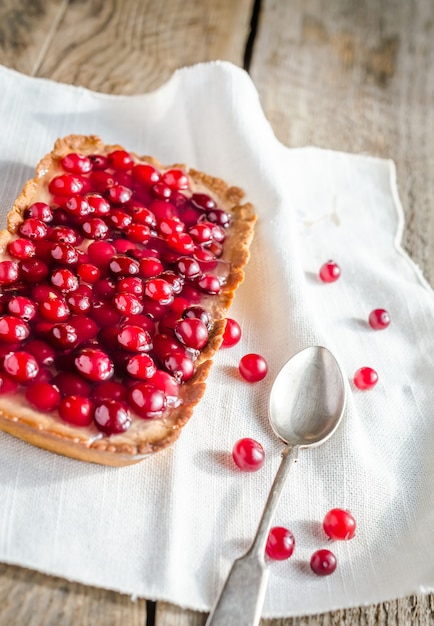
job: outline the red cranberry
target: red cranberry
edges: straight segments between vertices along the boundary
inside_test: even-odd
[[[115,254],[111,259],[108,266],[110,271],[113,275],[117,277],[121,277],[132,276],[138,274],[139,270],[139,264],[133,259],[125,255]]]
[[[68,212],[71,215],[75,218],[83,218],[87,216],[91,213],[91,208],[86,198],[82,196],[71,196],[65,203],[64,207]]]
[[[57,262],[63,264],[69,265],[73,265],[77,263],[79,259],[78,251],[72,244],[64,243],[59,242],[59,243],[53,245],[51,249],[51,257]]]
[[[184,232],[185,226],[183,222],[177,217],[171,217],[173,218],[168,218],[160,220],[158,227],[158,231],[163,237],[167,237],[179,233]]]
[[[18,388],[18,384],[14,380],[4,373],[0,371],[0,395],[6,394],[11,395],[17,392]]]
[[[88,180],[79,175],[71,174],[62,174],[55,177],[49,182],[49,192],[56,196],[69,196],[84,193],[88,190],[89,186]]]
[[[152,338],[148,332],[137,326],[129,325],[124,325],[119,331],[117,337],[120,346],[128,351],[137,352],[149,351],[152,346]]]
[[[134,160],[128,152],[124,150],[119,149],[113,151],[107,155],[108,163],[109,167],[117,170],[126,171],[130,170],[134,164]]]
[[[17,352],[10,353],[5,356],[3,362],[3,367],[6,373],[15,380],[24,384],[29,382],[36,377],[39,371],[39,366],[35,358],[29,353],[25,351],[15,351]]]
[[[95,382],[107,380],[113,376],[114,370],[113,363],[107,354],[101,350],[88,348],[90,349],[82,349],[74,361],[74,363],[79,373],[87,379]]]
[[[293,554],[295,546],[295,540],[293,534],[287,529],[283,527],[273,527],[270,531],[265,550],[268,557],[274,560],[284,560],[288,558]]]
[[[183,190],[189,188],[189,181],[188,177],[185,172],[180,169],[173,168],[163,173],[162,178],[163,182],[169,187],[173,190]]]
[[[55,409],[59,406],[61,398],[59,390],[54,386],[48,382],[42,381],[38,381],[30,384],[26,389],[25,396],[29,403],[35,408],[40,411],[51,411]]]
[[[190,348],[197,350],[202,350],[208,342],[208,331],[207,327],[200,319],[187,317],[177,322],[177,323],[174,329],[176,336],[181,343]]]
[[[102,217],[106,216],[110,213],[111,209],[111,205],[102,195],[95,193],[90,193],[86,195],[86,199],[90,207],[92,214],[96,217]]]
[[[158,223],[162,220],[175,218],[177,215],[176,207],[170,202],[158,199],[153,201],[149,207],[150,210],[155,217]]]
[[[126,186],[119,184],[110,187],[106,192],[109,200],[115,204],[120,205],[128,203],[132,196],[132,190]],[[130,219],[131,222],[131,216]]]
[[[378,381],[378,375],[376,371],[370,367],[362,367],[355,372],[354,379],[354,383],[357,388],[361,390],[366,390],[370,389],[376,385]]]
[[[84,427],[92,425],[94,411],[95,409],[93,403],[86,397],[75,395],[71,395],[63,398],[60,403],[59,408],[59,414],[62,420],[75,426],[79,426]]]
[[[113,326],[117,325],[120,319],[121,315],[117,309],[110,303],[98,300],[92,302],[90,314],[94,321],[102,327]]]
[[[381,330],[387,328],[391,322],[389,314],[386,310],[382,309],[375,309],[370,313],[369,318],[369,324],[373,329],[377,330]]]
[[[164,392],[167,398],[168,404],[176,404],[179,394],[180,386],[176,379],[167,372],[158,369],[152,377],[149,382],[157,388]]]
[[[132,421],[130,413],[125,404],[114,400],[104,400],[96,406],[94,414],[94,421],[98,429],[107,435],[110,435],[122,433],[126,431],[130,428]]]
[[[234,446],[232,452],[232,456],[234,461],[239,468],[244,471],[251,472],[259,470],[263,466],[265,458],[264,450],[261,444],[252,438],[244,438],[237,441]]]
[[[0,342],[11,344],[24,341],[29,336],[30,330],[26,322],[13,315],[5,315],[0,318]]]
[[[120,402],[126,401],[127,392],[125,387],[121,383],[110,380],[96,384],[92,391],[91,396],[92,401],[96,404],[98,404],[106,400],[114,400]]]
[[[5,260],[0,262],[0,285],[5,285],[3,286],[11,285],[17,281],[19,277],[19,267],[18,263],[14,261]]]
[[[8,304],[8,310],[11,314],[21,318],[25,323],[33,319],[36,313],[36,307],[34,302],[28,298],[24,296],[16,296],[12,297]]]
[[[240,341],[241,335],[241,328],[238,323],[234,320],[230,318],[226,318],[226,324],[223,336],[223,340],[221,346],[225,348],[231,347],[235,345]]]
[[[63,225],[65,226],[56,226],[51,229],[48,233],[48,240],[58,243],[67,243],[73,245],[77,244],[81,238],[77,230],[71,227]]]
[[[141,302],[138,297],[133,294],[129,293],[120,293],[113,298],[113,302],[119,312],[123,315],[135,315],[140,314],[143,310],[143,306]]]
[[[33,355],[37,361],[39,365],[50,366],[54,363],[55,353],[54,349],[50,345],[44,341],[39,339],[32,339],[26,343],[26,351]]]
[[[193,318],[201,320],[208,330],[209,330],[212,324],[211,317],[209,313],[202,306],[198,305],[192,305],[185,308],[182,314],[182,318]]]
[[[35,255],[35,246],[33,242],[27,239],[18,238],[8,243],[7,248],[10,255],[20,260],[28,259]]]
[[[202,193],[194,193],[191,198],[191,201],[194,206],[204,211],[210,210],[215,208],[216,204],[212,198],[208,194]]]
[[[218,277],[212,274],[204,274],[196,283],[199,289],[206,293],[213,295],[217,295],[221,290],[221,285]]]
[[[43,202],[35,202],[26,209],[24,213],[25,218],[35,218],[45,223],[50,223],[53,219],[53,212],[50,206]]]
[[[340,267],[333,260],[329,260],[321,266],[319,274],[320,279],[324,282],[327,283],[335,282],[340,277],[341,273]]]
[[[156,168],[149,164],[136,164],[132,169],[132,173],[133,179],[138,182],[143,183],[150,186],[156,183],[160,180],[160,175]]]
[[[84,155],[77,153],[71,153],[61,158],[61,164],[64,170],[71,173],[76,174],[83,174],[87,173],[91,171],[93,166],[90,158]]]
[[[140,224],[148,226],[151,229],[155,229],[157,224],[155,216],[149,208],[140,203],[133,202],[128,205],[129,211],[133,218],[133,224]]]
[[[88,156],[92,164],[93,170],[103,170],[107,168],[108,164],[108,160],[106,156],[98,154],[93,154]]]
[[[49,271],[48,265],[43,261],[39,259],[35,258],[29,258],[21,261],[20,268],[20,277],[24,282],[29,283],[39,283],[43,281],[47,278]]]
[[[194,371],[194,365],[192,359],[183,352],[179,351],[174,351],[176,352],[168,353],[164,358],[164,366],[174,377],[179,382],[185,382],[192,378]]]
[[[193,240],[189,234],[185,232],[177,232],[168,236],[166,240],[167,244],[171,249],[177,253],[184,255],[192,254],[194,251],[195,245]]]
[[[116,282],[111,278],[105,278],[101,279],[94,284],[93,291],[93,295],[98,299],[106,300],[110,299],[115,295],[116,291]]]
[[[52,296],[44,299],[39,302],[39,312],[42,316],[45,319],[52,322],[61,322],[66,320],[70,316],[70,311],[64,299],[56,296]]]
[[[90,384],[77,374],[70,372],[60,372],[53,378],[53,383],[59,390],[62,396],[79,396],[88,397],[91,390]]]
[[[140,224],[132,223],[125,229],[125,233],[127,237],[131,242],[135,242],[143,244],[147,243],[151,237],[151,232],[150,227],[144,224]]]
[[[117,291],[120,293],[128,293],[133,294],[136,296],[142,296],[144,292],[144,287],[143,280],[138,277],[129,277],[120,279],[117,283]]]
[[[326,549],[320,549],[313,554],[310,561],[310,567],[314,573],[320,576],[326,576],[332,574],[336,569],[337,563],[335,555],[330,551]]]
[[[67,293],[73,291],[77,288],[79,283],[76,275],[70,270],[66,268],[60,268],[53,271],[50,280],[51,284],[62,292]]]
[[[251,354],[243,355],[239,363],[239,370],[242,377],[249,382],[257,382],[265,378],[268,372],[268,367],[267,363],[263,357],[257,354]]]
[[[189,234],[195,242],[203,245],[211,242],[212,238],[212,230],[210,226],[206,223],[198,223],[190,227],[188,231]]]
[[[169,186],[164,183],[164,182],[161,181],[154,184],[151,189],[152,192],[155,197],[162,200],[167,200],[171,197],[172,193],[172,191]]]
[[[85,313],[89,312],[91,308],[91,301],[88,295],[75,291],[66,295],[66,301],[69,308],[71,312],[76,314]]]
[[[42,239],[46,237],[48,230],[46,224],[40,220],[35,218],[28,218],[22,222],[19,228],[19,232],[22,236],[34,241]]]
[[[60,323],[53,326],[48,333],[47,339],[56,349],[66,350],[75,348],[78,344],[78,336],[75,327],[67,323]]]
[[[81,227],[83,233],[88,239],[99,240],[103,240],[107,238],[109,234],[109,228],[104,220],[98,217],[94,217],[89,219],[82,223]]]
[[[126,366],[126,370],[131,377],[142,380],[149,379],[156,373],[156,367],[154,362],[152,358],[147,354],[143,353],[139,353],[132,356],[128,359]]]
[[[140,417],[146,419],[154,419],[162,416],[167,404],[167,399],[163,391],[148,383],[138,383],[129,389],[128,396],[128,402],[133,411]]]
[[[173,294],[172,289],[170,285],[166,280],[159,278],[153,278],[148,280],[145,284],[145,288],[144,290],[145,296],[153,300],[162,304],[166,304],[170,303],[173,299]]]
[[[354,537],[356,529],[356,522],[353,516],[349,511],[338,508],[336,508],[329,511],[324,518],[323,525],[324,530],[328,537],[333,540],[348,540]]]
[[[78,266],[77,271],[79,278],[85,282],[93,284],[100,278],[101,272],[98,267],[90,263],[83,263]]]
[[[190,280],[196,279],[202,275],[201,267],[195,259],[191,257],[186,257],[184,256],[179,258],[176,264],[176,268],[178,272],[181,276]]]
[[[89,256],[89,261],[93,264],[99,268],[106,266],[116,253],[114,246],[110,243],[106,241],[95,241],[88,245],[87,252]]]

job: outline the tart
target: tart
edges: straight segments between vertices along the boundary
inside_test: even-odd
[[[137,462],[175,442],[202,396],[214,354],[221,344],[227,311],[244,276],[243,269],[248,260],[255,219],[252,204],[242,202],[243,192],[222,180],[178,164],[166,167],[151,157],[141,157],[117,145],[106,145],[96,136],[71,135],[57,140],[52,151],[39,162],[34,179],[27,182],[8,216],[7,227],[0,234],[0,429],[39,447],[80,460],[118,467]]]

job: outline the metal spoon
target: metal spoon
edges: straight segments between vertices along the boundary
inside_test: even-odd
[[[253,543],[245,555],[239,558],[234,562],[215,606],[208,618],[205,626],[254,626],[259,623],[267,585],[269,572],[264,557],[264,552],[273,516],[277,507],[285,480],[293,463],[297,459],[299,449],[320,445],[333,435],[341,421],[345,404],[345,387],[343,377],[336,359],[328,349],[318,346],[311,346],[297,353],[283,366],[276,378],[271,391],[269,403],[269,417],[272,429],[278,437],[288,444],[282,454],[282,460],[269,494]]]

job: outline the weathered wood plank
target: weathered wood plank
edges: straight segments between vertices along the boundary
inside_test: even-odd
[[[434,186],[432,174],[434,170],[434,82],[431,75],[434,62],[434,35],[433,4],[431,0],[379,3],[374,0],[338,0],[327,3],[320,0],[294,0],[290,3],[277,0],[263,0],[252,59],[251,75],[259,90],[263,107],[278,137],[286,144],[292,146],[312,145],[352,152],[363,152],[394,159],[397,165],[400,193],[407,220],[404,242],[413,259],[421,266],[430,282],[434,285]]]
[[[91,0],[71,0],[59,27],[50,42],[45,56],[37,72],[38,76],[49,77],[62,82],[72,82],[103,92],[128,94],[148,91],[157,87],[167,80],[177,68],[199,62],[222,59],[242,65],[245,44],[248,37],[252,0],[214,0],[210,2],[156,2],[152,0]]]
[[[140,600],[133,602],[129,597],[112,592],[66,581],[57,577],[46,576],[27,569],[0,564],[0,626],[117,626],[124,624],[131,626],[144,626],[146,622],[146,601]]]

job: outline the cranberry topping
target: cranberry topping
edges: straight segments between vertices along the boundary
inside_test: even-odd
[[[219,260],[231,215],[219,207],[211,195],[191,190],[189,176],[179,167],[161,172],[151,164],[139,162],[125,150],[113,150],[109,155],[69,153],[59,160],[60,171],[48,184],[51,199],[28,205],[16,235],[7,245],[7,256],[0,263],[0,284],[3,288],[0,300],[0,393],[15,393],[22,385],[28,403],[38,411],[57,412],[62,420],[74,426],[95,428],[110,436],[128,430],[134,418],[155,419],[164,415],[167,406],[177,406],[181,401],[180,386],[194,376],[195,360],[207,344],[213,321],[206,307],[212,296],[219,294],[227,274],[227,263]]]

